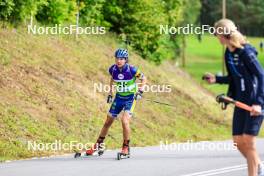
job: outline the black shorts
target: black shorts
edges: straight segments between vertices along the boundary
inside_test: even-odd
[[[239,108],[235,107],[233,118],[233,136],[236,135],[241,135],[246,134],[250,135],[257,136],[260,130],[263,119],[263,115],[259,116],[250,116],[250,112],[247,111]]]

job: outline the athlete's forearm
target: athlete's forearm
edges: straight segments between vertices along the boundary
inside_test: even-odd
[[[147,78],[144,76],[141,80],[140,78],[139,89],[141,91],[143,91],[145,86],[147,82]]]
[[[221,84],[229,84],[230,82],[230,76],[215,76],[216,82],[216,83]]]

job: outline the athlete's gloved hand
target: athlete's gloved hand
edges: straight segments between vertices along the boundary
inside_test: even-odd
[[[142,97],[143,91],[140,90],[135,94],[134,99],[136,100],[140,100]]]
[[[113,99],[112,95],[108,95],[107,99],[107,103],[110,103],[108,104],[112,103],[112,99]]]

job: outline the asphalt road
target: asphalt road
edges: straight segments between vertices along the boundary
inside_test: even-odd
[[[69,155],[59,156],[47,158],[42,158],[16,161],[1,163],[0,166],[0,176],[85,176],[89,175],[104,176],[137,176],[141,175],[148,176],[209,176],[213,175],[224,176],[246,176],[247,174],[246,161],[241,156],[238,151],[232,149],[231,141],[220,141],[218,142],[202,142],[189,145],[182,143],[182,146],[170,145],[166,150],[164,146],[145,147],[139,148],[131,148],[131,158],[121,160],[117,160],[116,157],[118,150],[106,151],[104,155],[99,157],[79,158],[77,159],[73,158],[73,154]],[[257,146],[262,159],[264,159],[264,139],[259,139]],[[202,145],[205,148],[201,148]]]

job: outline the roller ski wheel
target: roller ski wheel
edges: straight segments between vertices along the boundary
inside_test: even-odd
[[[78,152],[76,152],[74,156],[74,158],[80,158],[82,154]]]
[[[82,151],[75,151],[74,158],[87,157],[89,157],[102,156],[104,152],[104,150],[96,150],[92,151],[92,149],[88,150],[88,151],[84,149],[80,150]]]
[[[126,159],[130,158],[130,148],[128,147],[123,147],[122,151],[117,153],[117,160]]]
[[[77,150],[73,151],[75,152],[74,157],[75,158],[80,158],[85,151],[85,149],[84,149],[80,150],[81,151]]]
[[[118,153],[117,154],[117,160],[126,159],[130,158],[130,154],[125,154],[120,152]]]

